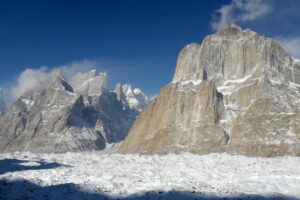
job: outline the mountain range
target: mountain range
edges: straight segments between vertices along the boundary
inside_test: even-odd
[[[99,73],[95,70],[77,74],[69,80],[65,80],[58,71],[54,71],[50,79],[45,85],[45,89],[28,91],[21,96],[0,118],[0,152],[27,151],[42,153],[60,153],[72,151],[79,151],[102,150],[109,144],[117,143],[123,141],[117,153],[163,154],[187,152],[199,154],[221,153],[238,154],[249,156],[275,157],[288,155],[293,156],[300,156],[300,61],[288,55],[284,50],[274,39],[259,35],[250,29],[243,30],[238,25],[231,25],[214,34],[206,36],[201,44],[193,43],[184,47],[179,54],[173,80],[158,93],[157,97],[150,101],[140,89],[134,88],[127,84],[123,85],[117,84],[113,91],[109,90],[109,82],[106,73]],[[6,109],[0,89],[0,113]]]
[[[149,99],[138,89],[131,89],[131,86],[117,84],[116,91],[110,91],[108,85],[108,78],[106,74],[97,72],[93,70],[85,73],[79,73],[67,81],[61,76],[60,71],[54,71],[44,90],[40,91],[29,91],[22,95],[0,119],[0,152],[23,151],[51,153],[60,153],[74,151],[100,150],[105,148],[108,144],[120,142],[126,137],[129,130],[136,117],[147,103]]]

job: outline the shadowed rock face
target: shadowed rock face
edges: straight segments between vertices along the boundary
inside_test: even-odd
[[[102,74],[97,75],[95,71],[85,73],[81,73],[72,79],[72,84],[79,86],[76,80],[77,76],[79,82],[85,82],[88,86],[84,85],[85,89],[76,87],[75,89],[60,76],[56,71],[46,89],[41,93],[28,93],[19,98],[12,106],[7,113],[0,117],[0,152],[27,151],[41,153],[59,153],[71,151],[76,151],[97,150],[104,149],[107,143],[113,143],[122,141],[126,136],[132,124],[136,118],[138,111],[124,106],[115,93],[109,91],[103,86],[101,78],[106,82],[107,77]],[[73,91],[78,89],[79,93]]]
[[[193,43],[183,48],[179,55],[173,81],[159,92],[158,97],[148,105],[135,122],[129,134],[119,149],[119,153],[137,153],[154,154],[177,153],[186,151],[201,154],[206,154],[216,152],[227,152],[233,154],[241,154],[249,156],[281,156],[285,155],[300,156],[300,62],[290,57],[274,40],[261,36],[250,30],[243,30],[235,24],[215,34],[207,36],[201,45]]]

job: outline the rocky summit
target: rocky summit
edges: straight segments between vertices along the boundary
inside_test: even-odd
[[[232,25],[212,35],[207,36],[201,44],[192,43],[183,48],[179,55],[174,77],[171,83],[164,87],[157,96],[143,111],[135,122],[129,134],[119,149],[119,153],[163,154],[170,153],[190,152],[200,154],[219,153],[226,152],[232,154],[240,154],[248,156],[256,156],[271,157],[288,155],[293,156],[300,156],[300,62],[287,54],[276,41],[249,30],[242,30],[238,25]]]
[[[80,73],[76,75],[68,81],[64,80],[58,71],[54,72],[45,90],[41,92],[28,92],[21,96],[4,115],[0,117],[0,152],[25,151],[40,153],[60,153],[74,151],[101,150],[105,148],[107,144],[119,142],[125,138],[130,128],[140,111],[131,107],[124,102],[118,100],[117,95],[114,91],[109,91],[108,86],[108,79],[106,74],[96,72],[96,69],[86,73]]]

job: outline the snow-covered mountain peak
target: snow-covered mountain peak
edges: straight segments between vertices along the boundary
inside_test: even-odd
[[[70,92],[74,92],[72,87],[65,81],[61,75],[60,70],[55,70],[52,74],[50,82],[48,86],[48,88],[56,90],[65,90]]]
[[[133,91],[134,94],[139,94],[143,92],[139,89],[139,88],[135,88]]]
[[[120,83],[116,85],[115,92],[117,94],[117,98],[121,101],[123,102],[123,104],[128,106],[132,109],[135,109],[140,111],[148,104],[149,100],[147,96],[138,88],[134,88],[134,90],[131,85],[127,84],[121,85]]]
[[[90,96],[97,95],[101,94],[103,90],[107,90],[108,88],[108,78],[106,73],[98,73],[95,69],[88,72],[84,72],[84,73],[81,72],[77,74],[69,80],[70,85],[72,86],[75,92],[82,95],[86,95]]]

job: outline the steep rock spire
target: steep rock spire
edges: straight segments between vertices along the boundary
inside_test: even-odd
[[[252,156],[281,156],[285,155],[300,156],[300,65],[298,61],[290,57],[273,39],[262,36],[248,29],[244,31],[236,25],[232,25],[215,34],[205,37],[201,45],[194,43],[185,46],[179,54],[175,74],[172,82],[162,89],[155,100],[150,103],[139,116],[126,139],[122,144],[119,150],[120,153],[134,153],[157,154],[188,152],[203,154],[222,152]]]

